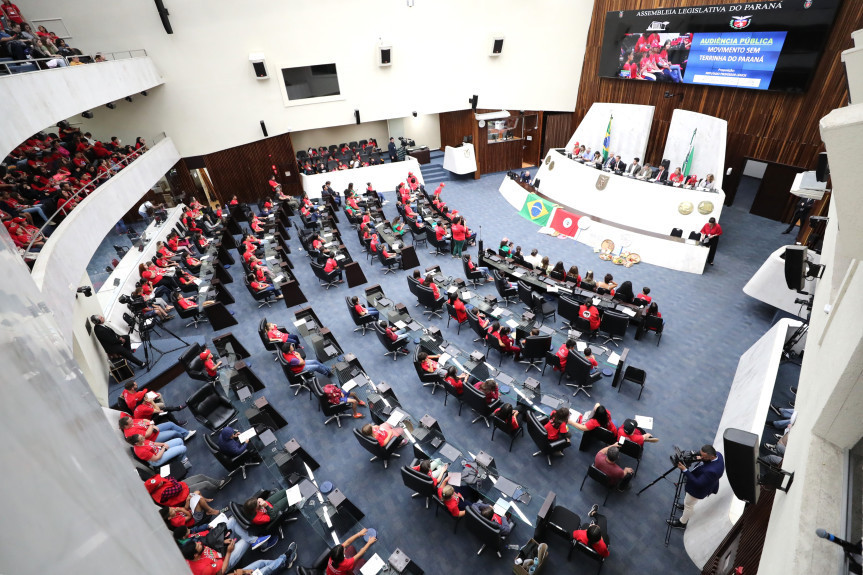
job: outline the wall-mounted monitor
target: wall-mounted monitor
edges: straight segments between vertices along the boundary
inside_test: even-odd
[[[841,0],[785,0],[781,1],[647,9],[606,13],[599,76],[604,77],[666,83],[680,83],[800,93],[808,88],[815,74]]]
[[[292,101],[323,97],[338,96],[340,92],[336,63],[286,68],[281,69],[281,74],[286,90],[288,100]]]

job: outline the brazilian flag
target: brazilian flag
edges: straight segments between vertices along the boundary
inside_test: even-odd
[[[543,200],[538,196],[532,193],[528,193],[527,197],[524,204],[519,213],[524,218],[541,226],[545,226],[550,218],[554,205]]]

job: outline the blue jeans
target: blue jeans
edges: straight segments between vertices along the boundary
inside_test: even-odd
[[[369,315],[377,319],[379,316],[379,310],[373,307],[368,307],[367,310],[368,315]]]
[[[35,213],[41,217],[44,222],[48,222],[48,216],[46,216],[41,206],[31,206],[33,207],[22,208],[18,210],[26,213]]]
[[[245,566],[243,569],[253,571],[257,569],[261,571],[261,575],[269,575],[278,571],[286,564],[287,557],[283,554],[274,560],[259,560]]]
[[[287,338],[287,342],[291,343],[296,347],[300,346],[300,341],[297,335],[292,334],[288,334]]]
[[[159,432],[158,440],[164,442],[177,438],[183,439],[189,432],[189,431],[172,422],[166,422],[155,425]]]
[[[772,421],[772,424],[775,428],[783,430],[790,424],[794,409],[784,408],[779,409],[781,416],[786,419]]]
[[[474,269],[483,273],[487,276],[489,276],[491,275],[488,267],[482,267],[478,266]]]
[[[333,373],[326,365],[316,360],[312,359],[307,359],[304,367],[304,371],[312,371],[324,375],[329,376]]]
[[[160,466],[166,464],[171,460],[177,457],[184,457],[186,453],[186,448],[181,438],[175,438],[165,442],[168,448],[162,455],[160,459],[155,463]]]
[[[247,531],[232,517],[227,520],[226,529],[232,532],[232,538],[236,538],[235,547],[228,562],[228,569],[233,570],[239,561],[247,551],[251,548],[251,544],[257,539],[249,535]]]
[[[381,203],[383,203],[385,200],[384,194],[380,192],[376,192],[377,196]]]

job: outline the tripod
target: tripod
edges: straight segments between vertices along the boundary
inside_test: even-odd
[[[685,483],[683,471],[674,466],[658,477],[638,492],[637,496],[661,480],[664,479],[676,469],[679,473],[678,479],[675,483],[675,494],[671,510],[668,519],[664,543],[666,547],[669,545],[672,528],[669,523],[675,519],[675,514],[678,507]]]
[[[149,373],[154,366],[165,354],[170,353],[191,345],[166,327],[161,323],[154,319],[154,323],[148,324],[146,319],[136,315],[136,326],[133,326],[130,332],[135,331],[136,327],[140,337],[147,367],[146,371]],[[156,325],[179,341],[183,345],[167,350],[163,350],[152,344],[151,337],[151,332],[156,331]],[[154,361],[149,361],[152,353]]]

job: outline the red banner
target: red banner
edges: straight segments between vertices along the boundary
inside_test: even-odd
[[[560,208],[556,208],[548,225],[562,235],[569,237],[574,237],[578,229],[578,222],[581,217]]]

